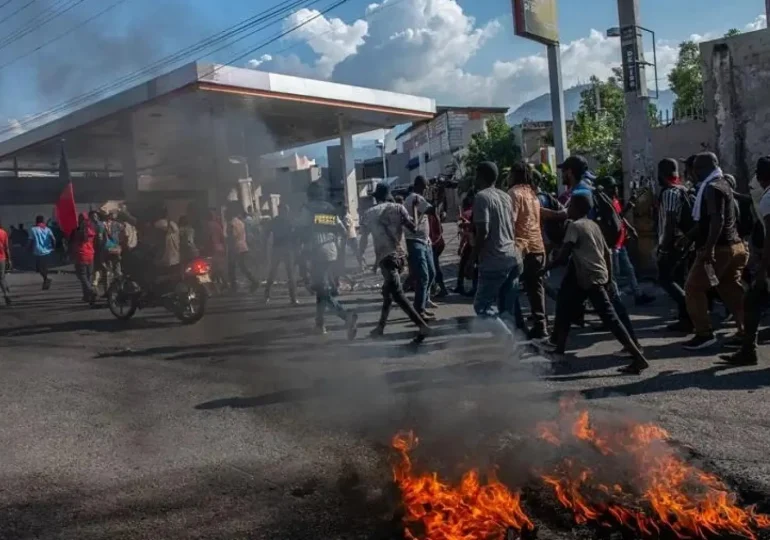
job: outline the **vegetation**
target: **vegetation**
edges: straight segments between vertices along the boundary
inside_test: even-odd
[[[513,130],[502,117],[492,117],[487,122],[487,130],[473,135],[468,148],[468,152],[464,160],[466,175],[464,188],[470,187],[470,183],[475,175],[475,171],[478,164],[484,161],[491,161],[497,164],[501,174],[506,171],[518,160],[522,158],[521,148],[516,138]],[[500,187],[505,187],[502,181]]]

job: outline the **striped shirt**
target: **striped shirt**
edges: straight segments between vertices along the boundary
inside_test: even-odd
[[[658,214],[659,220],[658,226],[659,238],[659,245],[662,245],[664,238],[668,216],[673,213],[676,217],[675,228],[679,221],[684,204],[685,188],[681,186],[672,186],[662,191],[659,197],[660,205]],[[675,230],[675,235],[681,231]]]

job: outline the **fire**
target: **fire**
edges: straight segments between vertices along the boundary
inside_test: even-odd
[[[394,479],[402,493],[405,511],[406,537],[410,539],[423,538],[427,540],[483,540],[502,539],[510,527],[518,531],[534,530],[534,526],[521,507],[520,494],[511,492],[498,481],[493,471],[487,474],[487,483],[482,485],[477,469],[465,473],[457,487],[443,481],[435,473],[415,474],[409,454],[419,443],[412,431],[396,434],[392,441],[393,448],[398,452],[399,460],[393,467]]]
[[[600,454],[590,462],[598,464],[594,469],[576,459],[564,459],[552,473],[542,475],[542,480],[552,488],[559,502],[573,513],[576,522],[580,524],[591,522],[610,527],[620,524],[640,532],[646,536],[657,536],[665,529],[681,539],[718,537],[730,534],[756,539],[755,529],[770,527],[770,516],[757,513],[754,507],[743,508],[738,506],[735,494],[718,478],[687,463],[667,444],[669,437],[665,430],[652,424],[627,423],[622,426],[604,426],[592,421],[586,410],[577,411],[568,405],[562,407],[562,421],[542,423],[537,428],[538,437],[555,446],[567,446]],[[615,476],[613,480],[604,479],[608,470]]]

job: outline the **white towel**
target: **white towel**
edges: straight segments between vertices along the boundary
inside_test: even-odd
[[[716,168],[700,185],[696,197],[692,212],[692,217],[696,222],[700,221],[701,211],[705,189],[712,181],[723,176],[723,172],[720,168]]]

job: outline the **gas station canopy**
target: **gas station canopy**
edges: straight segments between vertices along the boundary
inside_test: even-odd
[[[59,146],[63,139],[71,170],[83,172],[123,171],[127,160],[131,160],[130,168],[138,175],[173,175],[181,178],[211,170],[211,161],[224,153],[254,158],[268,153],[334,138],[431,118],[436,111],[433,99],[220,65],[193,63],[26,131],[0,143],[0,169],[50,171],[58,168]]]

